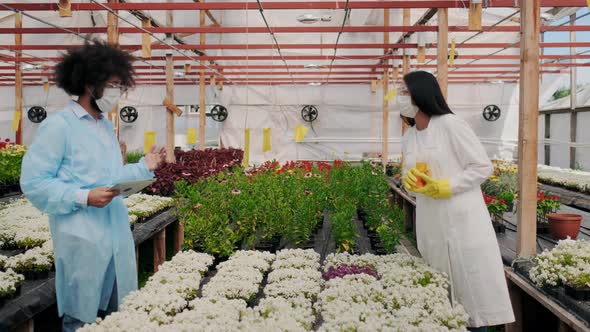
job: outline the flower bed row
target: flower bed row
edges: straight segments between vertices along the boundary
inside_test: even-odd
[[[134,194],[123,200],[127,206],[130,219],[130,224],[137,222],[143,221],[153,216],[159,212],[167,208],[172,206],[174,202],[172,198],[152,195],[140,194]]]
[[[223,172],[192,184],[185,182],[177,182],[176,197],[179,219],[185,226],[185,245],[218,256],[230,256],[241,244],[253,248],[264,247],[265,242],[277,243],[281,237],[298,247],[305,247],[323,220],[324,211],[329,210],[332,224],[332,231],[338,251],[354,251],[358,235],[354,221],[360,208],[364,211],[368,228],[375,230],[385,221],[393,220],[393,224],[401,223],[400,214],[393,213],[387,200],[388,182],[376,166],[366,162],[356,168],[346,162],[336,161],[332,164],[304,162],[291,162],[281,165],[277,162],[270,162],[251,170],[236,169],[231,172]],[[382,230],[381,235],[396,235],[400,227],[390,227]]]
[[[582,293],[583,297],[579,300],[590,300],[590,242],[583,240],[576,240],[567,239],[559,241],[557,245],[551,250],[546,250],[534,258],[535,266],[529,271],[529,275],[532,281],[539,287],[566,287],[566,293],[577,297],[578,293]],[[577,292],[576,290],[584,290],[584,292]]]
[[[36,208],[26,199],[18,199],[0,206],[0,249],[25,249],[42,246],[43,244],[51,239],[51,234],[49,228],[49,221],[48,216],[44,214]]]
[[[20,287],[24,281],[25,277],[24,276],[13,271],[12,269],[8,269],[7,271],[3,272],[0,271],[0,308],[4,305],[5,301],[12,299],[19,295]]]
[[[572,190],[588,194],[590,194],[590,172],[568,169],[543,165],[538,165],[538,175],[539,181],[547,184],[566,188]]]
[[[85,327],[80,331],[122,331],[127,330],[162,331],[383,331],[466,331],[467,315],[460,305],[453,307],[448,298],[448,278],[427,266],[421,259],[399,254],[381,256],[369,255],[357,256],[346,254],[332,254],[326,260],[323,267],[324,275],[320,273],[319,255],[313,250],[282,250],[275,255],[249,251],[241,251],[227,261],[218,265],[218,271],[211,281],[203,286],[203,296],[191,300],[184,296],[183,309],[174,303],[164,302],[155,292],[151,285],[126,297],[123,303],[138,302],[140,296],[136,294],[145,292],[141,303],[131,308],[126,304],[122,310]],[[233,289],[241,267],[249,270],[266,271],[271,265],[267,284],[263,291],[264,297],[257,303],[248,302],[251,292],[237,294]],[[189,252],[180,255],[204,255],[197,259],[212,262],[211,256]],[[210,282],[215,282],[214,294],[204,294]],[[165,284],[171,292],[182,287],[175,287],[174,281]],[[223,281],[214,281],[217,275],[230,275]],[[165,314],[158,316],[153,314],[155,308]],[[183,272],[191,263],[187,261],[182,267]],[[236,271],[227,274],[229,265]],[[248,279],[249,272],[244,272],[244,279]],[[200,282],[199,276],[202,270],[195,271]]]
[[[175,182],[182,180],[192,183],[199,181],[199,179],[211,176],[241,164],[243,156],[243,150],[229,148],[228,149],[188,150],[190,151],[175,150],[176,163],[166,163],[159,167],[155,172],[156,178],[156,182],[145,190],[151,194],[170,197],[174,195],[175,191]]]
[[[49,227],[49,218],[31,204],[29,200],[24,198],[17,199],[0,206],[0,249],[12,250],[13,249],[28,249],[41,246],[52,238]],[[138,221],[142,221],[173,205],[173,201],[171,198],[140,194],[136,194],[124,199],[129,211],[130,218],[130,223],[133,224]]]

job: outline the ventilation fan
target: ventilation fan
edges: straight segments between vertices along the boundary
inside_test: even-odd
[[[497,120],[500,118],[501,114],[501,109],[496,105],[491,104],[493,105],[488,105],[484,108],[483,112],[483,116],[485,120],[492,122]]]
[[[124,106],[120,111],[120,117],[123,122],[128,123],[132,123],[136,121],[138,117],[138,112],[135,107],[129,106]]]
[[[228,113],[227,108],[221,105],[214,105],[210,112],[210,115],[214,121],[221,122],[225,121],[228,117]]]
[[[29,120],[34,123],[41,123],[47,116],[46,110],[42,107],[40,106],[33,106],[28,110],[27,115]]]
[[[312,122],[316,120],[318,116],[319,112],[317,108],[315,106],[311,105],[305,105],[301,111],[301,116],[304,121],[308,122]]]

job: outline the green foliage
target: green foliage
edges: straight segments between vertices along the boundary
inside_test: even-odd
[[[7,145],[0,149],[0,186],[5,186],[18,184],[20,179],[21,167],[23,157],[26,150],[25,146],[15,145]]]
[[[332,224],[332,231],[338,251],[354,252],[358,235],[355,222],[358,208],[366,211],[369,225],[375,231],[385,220],[388,226],[381,231],[392,249],[399,239],[400,231],[394,226],[402,219],[389,210],[387,196],[388,189],[387,180],[368,163],[363,163],[359,168],[337,161],[332,168],[326,164],[315,166],[310,163],[289,163],[281,168],[274,162],[266,167],[247,171],[239,169],[203,179],[193,185],[183,182],[177,183],[176,196],[178,217],[185,224],[185,245],[219,256],[228,256],[242,243],[253,249],[261,241],[282,236],[297,246],[305,244],[322,222],[324,211],[329,211]]]
[[[491,177],[484,182],[481,186],[482,190],[486,195],[493,196],[497,197],[503,193],[510,193],[514,196],[518,189],[518,173],[514,172],[501,172],[499,175]]]
[[[130,164],[139,162],[139,161],[144,155],[144,153],[139,151],[133,151],[135,152],[130,152],[126,154],[127,163],[129,163]]]
[[[385,219],[383,223],[377,227],[376,231],[382,245],[387,253],[394,253],[396,247],[399,243],[401,237],[403,233],[404,229],[403,225],[404,215],[403,211],[398,207],[394,206],[391,211],[389,218]]]

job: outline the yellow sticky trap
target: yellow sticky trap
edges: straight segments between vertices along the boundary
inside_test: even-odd
[[[587,6],[590,12],[590,0],[587,0]]]
[[[308,131],[308,128],[300,125],[296,125],[298,126],[295,126],[295,142],[301,142],[304,140],[305,136]]]
[[[245,129],[244,134],[244,152],[242,164],[243,167],[248,167],[249,163],[250,140],[250,129]]]
[[[16,132],[18,130],[21,118],[21,116],[22,116],[20,111],[16,111],[14,114],[14,116],[12,124],[12,130]]]
[[[449,56],[449,65],[452,66],[453,66],[455,55],[455,41],[454,38],[451,42],[451,48]]]
[[[197,142],[197,129],[193,128],[189,128],[188,130],[187,128],[187,143],[190,144],[196,144]]]
[[[49,90],[49,86],[50,88],[49,82],[44,82],[43,86],[43,90],[46,94]]]
[[[146,131],[144,134],[144,153],[146,153],[147,154],[150,150],[152,146],[156,144],[156,132],[154,131]]]
[[[386,94],[384,98],[385,101],[391,101],[394,97],[395,99],[396,93],[397,95],[397,90],[394,88]]]
[[[269,128],[264,128],[263,131],[263,149],[262,147],[263,152],[267,152],[271,150],[271,129]]]

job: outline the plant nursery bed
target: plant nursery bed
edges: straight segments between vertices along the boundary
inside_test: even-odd
[[[55,304],[56,300],[55,295],[55,273],[51,272],[47,279],[35,280],[25,280],[21,287],[21,295],[14,299],[7,301],[0,309],[0,331],[10,331],[19,325],[31,319],[36,315]]]
[[[25,279],[21,289],[21,294],[17,298],[6,301],[4,305],[0,309],[0,331],[8,331],[25,322],[32,319],[37,315],[50,307],[56,303],[55,286],[55,272],[50,272],[46,278],[34,280]],[[173,213],[172,209],[168,209],[159,213],[144,222],[136,224],[133,233],[134,240],[137,245],[150,239],[154,235],[169,225],[177,220]],[[0,250],[0,254],[7,256],[12,256],[23,252],[21,250]]]
[[[178,220],[174,214],[172,209],[170,208],[156,214],[154,217],[153,217],[144,222],[136,223],[133,230],[133,235],[136,245],[138,245],[153,237],[157,233],[172,223]]]
[[[515,263],[513,266],[514,271],[523,278],[540,292],[544,295],[548,297],[563,308],[581,320],[584,321],[588,328],[590,328],[590,301],[583,301],[574,299],[574,298],[566,293],[565,287],[544,287],[540,288],[536,286],[529,276],[529,272],[532,267],[531,263],[528,262],[524,263]]]

